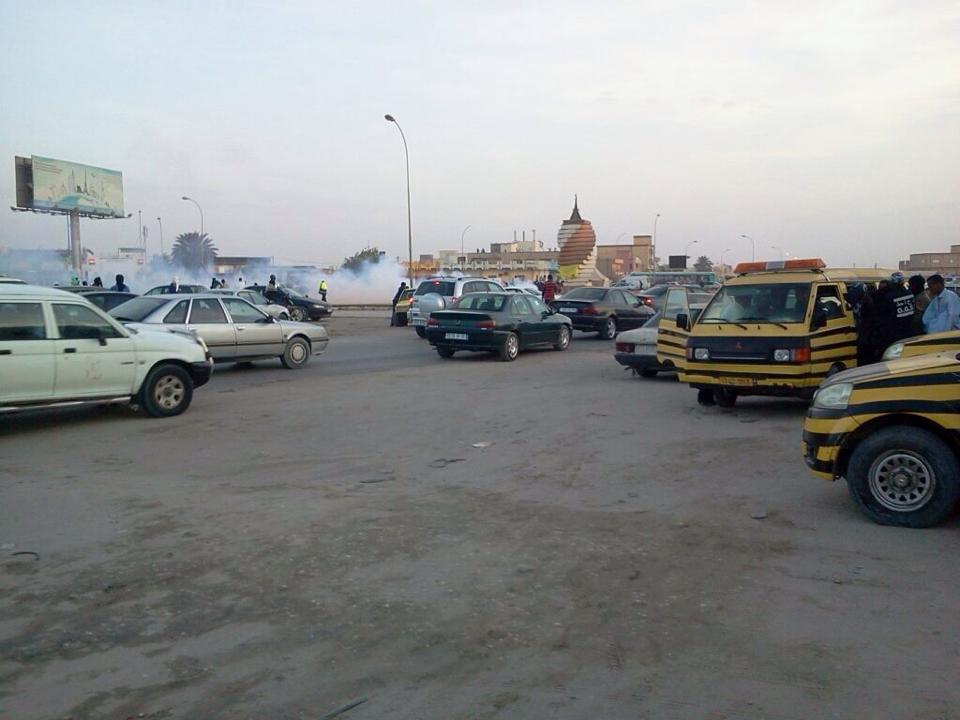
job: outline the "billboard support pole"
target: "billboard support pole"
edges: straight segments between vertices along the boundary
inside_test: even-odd
[[[72,266],[78,280],[81,278],[82,266],[80,232],[79,211],[71,211],[69,214],[69,234]]]

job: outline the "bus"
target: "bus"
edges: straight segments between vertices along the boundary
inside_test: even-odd
[[[717,274],[712,271],[678,270],[668,271],[643,271],[633,272],[612,284],[611,287],[626,288],[632,290],[645,290],[656,285],[672,284],[687,285],[697,285],[704,286],[717,284]]]

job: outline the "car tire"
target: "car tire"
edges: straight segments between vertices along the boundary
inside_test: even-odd
[[[283,353],[280,358],[284,367],[288,369],[302,369],[309,361],[311,349],[308,341],[301,337],[294,337],[289,340],[286,345]]]
[[[703,406],[714,406],[716,402],[713,389],[703,388],[698,390],[697,403]]]
[[[290,316],[288,312],[283,312],[279,314],[279,318],[277,319],[284,320],[290,320]]]
[[[159,418],[166,417],[172,417],[180,414],[188,408],[192,401],[193,385],[191,377],[183,367],[173,364],[164,364],[155,367],[150,371],[141,388],[138,398],[138,402],[150,416]]]
[[[721,387],[714,391],[714,394],[717,405],[724,408],[731,408],[735,406],[738,396],[736,391],[725,387]]]
[[[440,357],[444,359],[449,359],[453,357],[455,352],[453,349],[444,347],[437,347],[437,352]]]
[[[293,321],[302,322],[306,320],[307,316],[305,309],[297,306],[293,306],[295,307],[290,308],[290,317]]]
[[[566,324],[560,326],[557,343],[554,344],[554,349],[558,351],[564,351],[569,347],[572,333],[570,328]]]
[[[424,327],[420,326],[416,326],[415,328],[417,336],[421,338],[425,338],[426,336],[426,332]]]
[[[851,455],[846,474],[849,492],[862,513],[878,524],[916,528],[926,528],[941,523],[955,510],[960,496],[960,465],[952,448],[932,432],[911,426],[893,426],[879,430],[860,442]],[[895,476],[897,470],[904,473],[903,479],[910,482],[910,486],[897,486]]]
[[[604,340],[611,340],[617,335],[617,322],[615,318],[611,316],[605,320],[599,332],[599,337]]]
[[[502,346],[500,349],[499,354],[500,359],[505,362],[510,362],[516,359],[519,353],[519,336],[514,332],[509,332],[506,337]]]
[[[651,369],[639,369],[639,375],[644,378],[653,378],[657,376],[659,370]]]

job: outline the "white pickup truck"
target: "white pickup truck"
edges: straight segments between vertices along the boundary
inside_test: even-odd
[[[124,327],[81,296],[60,290],[27,285],[0,285],[0,414],[30,408],[93,403],[134,403],[154,417],[168,417],[180,414],[190,405],[194,389],[206,383],[212,372],[213,364],[203,340],[191,335],[162,331],[134,330]]]

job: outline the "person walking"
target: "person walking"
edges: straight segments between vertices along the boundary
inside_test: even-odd
[[[174,276],[167,290],[167,294],[178,294],[181,288],[178,277]]]
[[[888,281],[882,281],[877,292],[875,307],[876,311],[876,329],[873,346],[873,356],[879,360],[887,348],[895,342],[914,335],[914,297],[912,292],[903,285],[904,275],[900,272],[894,272]]]
[[[923,325],[926,333],[934,333],[960,329],[960,297],[953,291],[945,288],[944,279],[940,274],[933,274],[927,280],[930,300],[923,315]]]
[[[390,326],[398,326],[396,308],[398,302],[403,293],[407,288],[406,282],[401,282],[401,283],[394,296],[392,302],[391,319]]]
[[[213,277],[211,281],[210,289],[217,289],[221,286],[219,282],[216,277]]]
[[[327,300],[327,290],[328,286],[326,278],[320,280],[318,291],[321,296],[321,298],[325,303]]]
[[[113,291],[126,292],[130,291],[129,287],[125,284],[124,279],[124,275],[118,273],[115,277],[115,284],[109,289]]]
[[[914,327],[916,334],[921,334],[924,332],[923,319],[923,315],[930,301],[930,298],[926,291],[924,278],[920,274],[909,277],[908,286],[911,292],[914,296],[914,305],[915,309],[914,320]]]
[[[100,276],[96,276],[93,281],[93,286],[96,287],[102,288],[103,284],[102,280]]]
[[[276,292],[278,288],[278,285],[275,274],[270,274],[269,281],[267,285],[267,290],[271,292]]]
[[[543,301],[548,305],[555,300],[559,287],[554,281],[552,274],[548,274],[546,282],[543,283],[542,293]]]

